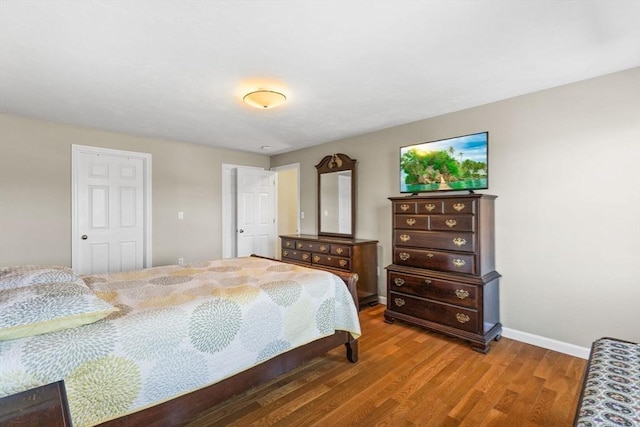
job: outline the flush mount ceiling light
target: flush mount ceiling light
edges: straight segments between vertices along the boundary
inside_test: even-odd
[[[260,90],[254,91],[247,94],[243,97],[243,101],[248,104],[254,107],[262,109],[268,109],[276,107],[284,103],[287,99],[285,95],[279,92],[268,90],[264,90]]]

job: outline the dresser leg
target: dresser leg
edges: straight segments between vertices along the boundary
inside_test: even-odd
[[[395,320],[395,318],[385,315],[384,316],[384,322],[389,324],[393,324]]]
[[[486,354],[489,350],[490,348],[488,343],[483,345],[482,344],[472,343],[471,342],[471,347],[473,351],[479,352],[483,354]]]

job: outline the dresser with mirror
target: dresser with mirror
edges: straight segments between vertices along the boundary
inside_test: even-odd
[[[318,230],[317,234],[305,234],[281,235],[282,259],[303,265],[321,265],[356,273],[359,277],[357,284],[359,305],[376,304],[378,299],[377,284],[377,240],[355,239],[356,201],[356,161],[345,154],[338,153],[326,156],[315,166],[317,170],[317,220]]]

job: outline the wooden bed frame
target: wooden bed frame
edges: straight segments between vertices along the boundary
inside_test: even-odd
[[[354,364],[358,359],[358,341],[352,338],[350,333],[343,331],[337,331],[334,335],[315,341],[285,353],[222,381],[168,401],[134,413],[100,424],[106,427],[141,425],[149,426],[170,425],[176,425],[185,422],[206,410],[234,396],[255,386],[266,382],[311,360],[341,345],[345,345],[347,359]],[[346,284],[354,300],[356,308],[358,303],[356,284],[358,278],[357,274],[329,268],[312,267],[318,269],[328,271],[340,277]],[[275,260],[283,263],[287,261]]]

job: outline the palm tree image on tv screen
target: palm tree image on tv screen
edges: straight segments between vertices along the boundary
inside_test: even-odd
[[[400,153],[401,193],[415,193],[435,191],[448,191],[484,189],[488,188],[488,132],[480,133],[402,147]]]

